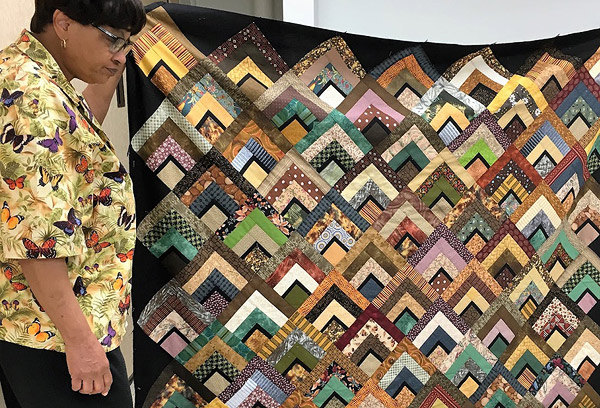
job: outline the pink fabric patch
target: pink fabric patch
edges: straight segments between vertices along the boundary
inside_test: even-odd
[[[165,160],[171,155],[176,160],[188,171],[190,171],[196,163],[192,157],[169,135],[165,140],[148,159],[146,163],[152,171],[156,171]]]
[[[176,333],[171,333],[171,335],[161,343],[161,347],[169,353],[172,357],[176,357],[181,351],[187,347],[188,343],[183,339]]]
[[[346,113],[346,117],[352,122],[355,122],[364,111],[371,105],[379,110],[386,115],[392,118],[397,122],[401,122],[404,118],[402,114],[393,109],[382,100],[376,93],[369,89],[353,107]]]
[[[588,314],[591,309],[596,305],[597,301],[595,298],[588,293],[586,293],[579,302],[578,304],[583,311],[587,314]]]
[[[499,320],[496,324],[490,331],[487,336],[483,340],[483,344],[489,347],[491,343],[495,340],[498,334],[501,334],[504,338],[506,340],[511,343],[515,336],[515,335],[506,324],[503,320]]]

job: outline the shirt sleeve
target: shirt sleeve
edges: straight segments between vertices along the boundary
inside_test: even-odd
[[[86,247],[81,218],[85,209],[78,199],[78,186],[81,182],[74,163],[82,146],[77,144],[69,132],[69,114],[58,94],[43,100],[32,97],[44,94],[26,91],[13,101],[13,105],[4,110],[0,122],[1,137],[0,142],[0,171],[2,178],[0,185],[1,224],[0,228],[2,256],[6,259],[62,258],[82,254]]]

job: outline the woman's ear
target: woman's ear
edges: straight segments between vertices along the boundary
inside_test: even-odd
[[[53,18],[53,26],[55,31],[57,35],[60,39],[68,39],[68,31],[72,21],[65,13],[57,9],[54,13]]]

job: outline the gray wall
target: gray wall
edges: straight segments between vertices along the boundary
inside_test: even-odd
[[[166,2],[206,7],[216,9],[267,18],[282,20],[283,16],[283,0],[171,0]],[[154,2],[154,0],[143,0],[144,4],[150,4]]]
[[[283,6],[281,0],[205,0],[179,0],[179,3],[183,4],[194,5],[228,11],[254,16],[281,20],[283,16]]]

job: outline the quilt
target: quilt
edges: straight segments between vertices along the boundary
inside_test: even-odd
[[[600,150],[600,30],[531,42],[472,46],[398,41],[353,35],[190,6],[159,3],[149,6],[148,24],[138,38],[127,71],[130,136],[130,164],[137,202],[138,230],[133,283],[136,406],[145,408],[178,407],[240,408],[565,407],[600,407]]]

